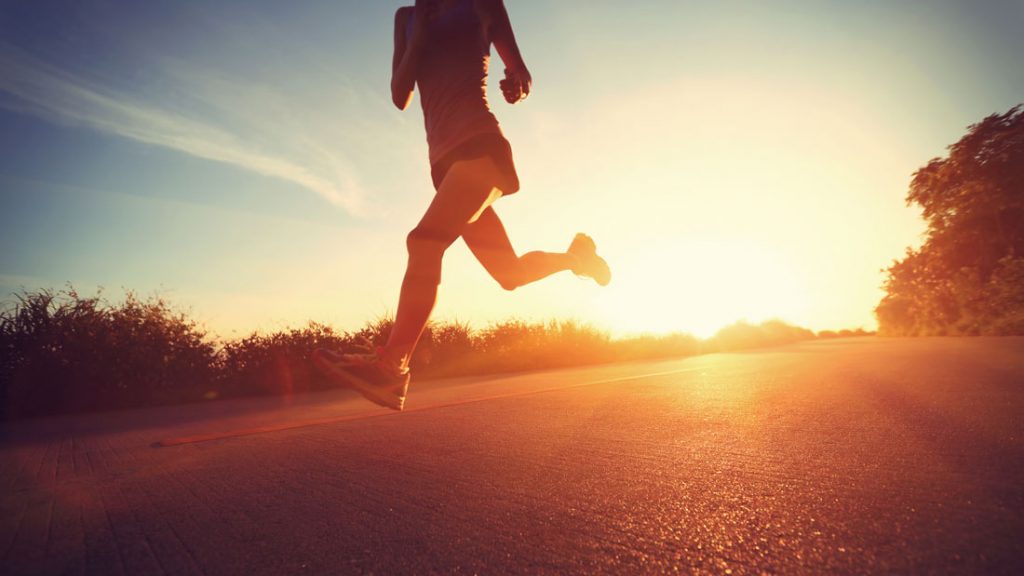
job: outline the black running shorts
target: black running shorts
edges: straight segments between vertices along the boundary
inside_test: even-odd
[[[484,157],[490,157],[498,167],[502,175],[503,181],[495,184],[502,190],[504,195],[509,195],[519,191],[519,181],[513,160],[511,147],[507,140],[499,133],[485,133],[473,137],[460,144],[431,166],[431,174],[435,190],[439,189],[447,173],[456,162],[476,159]]]

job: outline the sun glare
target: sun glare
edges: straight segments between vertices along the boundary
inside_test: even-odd
[[[754,244],[718,241],[696,241],[648,253],[645,257],[622,265],[621,282],[609,288],[602,306],[606,316],[605,320],[613,332],[620,334],[688,332],[700,337],[708,337],[724,326],[740,320],[758,322],[773,318],[799,322],[805,316],[806,298],[799,277],[779,255]]]

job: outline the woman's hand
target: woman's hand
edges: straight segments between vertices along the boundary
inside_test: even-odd
[[[524,62],[519,50],[503,0],[490,0],[482,5],[487,6],[488,32],[492,42],[505,66],[505,77],[499,85],[506,101],[510,104],[514,104],[526,98],[530,93],[532,85],[532,78]]]
[[[526,99],[530,93],[532,85],[532,78],[525,66],[517,69],[505,68],[505,78],[500,81],[499,85],[505,99],[511,105]]]

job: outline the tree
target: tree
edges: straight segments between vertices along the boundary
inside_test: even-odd
[[[950,147],[948,157],[933,159],[913,175],[906,203],[921,206],[928,228],[924,244],[918,250],[908,250],[906,256],[889,267],[884,287],[886,293],[876,309],[881,334],[896,335],[971,334],[1024,333],[1024,285],[1021,281],[1024,268],[1024,109],[1019,105],[1002,114],[994,114],[969,127],[966,135]]]

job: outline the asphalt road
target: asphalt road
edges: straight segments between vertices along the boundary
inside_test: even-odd
[[[864,339],[814,342],[769,350],[468,381],[426,383],[413,388],[406,413],[387,413],[345,392],[227,402],[17,423],[5,429],[0,444],[0,550],[4,574],[105,574],[586,573],[1024,573],[1024,339]]]

